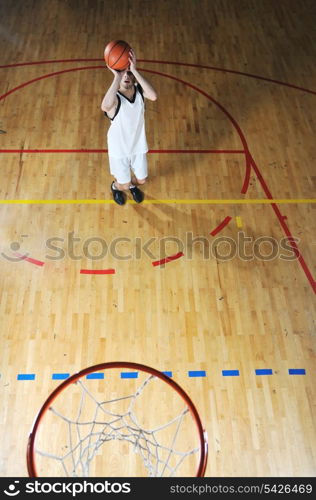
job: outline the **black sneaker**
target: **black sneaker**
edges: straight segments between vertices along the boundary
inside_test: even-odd
[[[134,186],[134,187],[129,188],[130,191],[133,197],[133,198],[136,203],[140,203],[142,202],[144,198],[144,194],[138,187]]]
[[[111,189],[113,196],[114,201],[118,204],[120,205],[124,205],[126,201],[125,195],[123,192],[119,190],[114,187],[114,180],[111,185]]]

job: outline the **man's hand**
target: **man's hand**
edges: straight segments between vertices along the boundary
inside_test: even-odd
[[[134,73],[135,70],[136,72],[136,57],[135,52],[131,49],[129,52],[129,56],[130,68],[129,68],[132,73]]]
[[[112,68],[107,65],[106,65],[109,70],[113,73],[115,77],[119,78],[121,80],[123,75],[123,71],[116,70]]]

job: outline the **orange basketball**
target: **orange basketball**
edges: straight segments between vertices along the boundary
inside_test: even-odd
[[[107,65],[111,68],[120,71],[125,70],[129,65],[129,52],[131,48],[128,43],[122,40],[116,40],[108,43],[105,48],[104,55],[104,59]]]

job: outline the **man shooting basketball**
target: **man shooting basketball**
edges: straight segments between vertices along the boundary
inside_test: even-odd
[[[135,201],[139,203],[143,201],[144,195],[136,184],[141,185],[145,183],[147,176],[147,155],[148,149],[145,130],[144,111],[144,97],[154,102],[157,98],[157,94],[151,85],[136,69],[136,56],[132,49],[129,54],[129,68],[123,71],[117,71],[107,66],[114,75],[114,79],[102,101],[101,108],[111,121],[107,136],[110,170],[115,179],[111,185],[114,201],[120,205],[124,204],[126,200],[124,191],[129,191]],[[134,175],[132,179],[131,169]]]

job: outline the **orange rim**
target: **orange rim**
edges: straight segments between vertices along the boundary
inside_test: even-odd
[[[42,406],[36,417],[30,434],[28,439],[27,450],[27,466],[29,477],[38,477],[35,460],[35,444],[36,434],[40,424],[46,412],[60,393],[71,384],[90,373],[113,368],[127,368],[146,372],[159,378],[165,382],[175,390],[183,399],[189,408],[191,415],[194,419],[197,427],[200,444],[200,458],[195,477],[204,477],[207,463],[208,451],[208,444],[206,432],[203,428],[199,414],[195,406],[190,398],[182,388],[172,379],[163,373],[151,367],[142,364],[130,362],[107,362],[88,367],[73,375],[59,385],[50,395]]]

